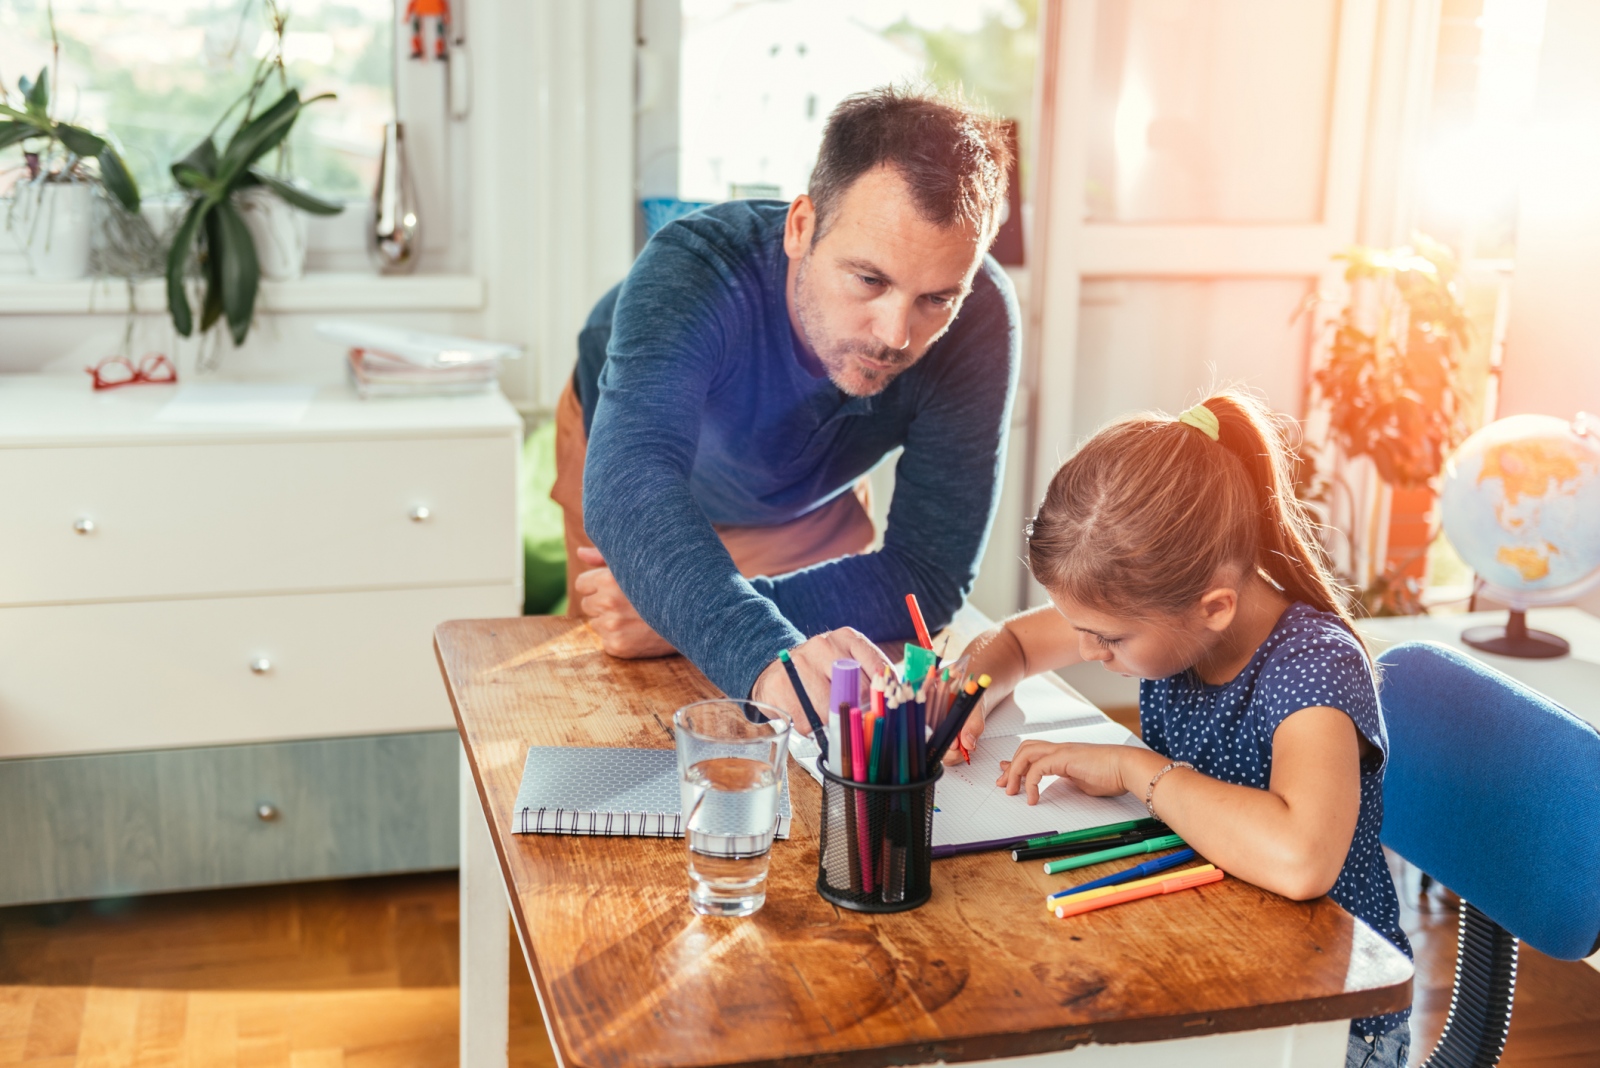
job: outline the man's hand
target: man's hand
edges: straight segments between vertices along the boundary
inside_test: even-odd
[[[580,600],[577,608],[601,639],[605,653],[621,658],[644,658],[671,655],[677,651],[643,621],[621,590],[599,551],[591,547],[579,547],[577,551],[579,560],[592,568],[575,577],[574,588]]]
[[[862,634],[852,628],[842,628],[811,638],[789,652],[822,723],[826,727],[831,688],[831,668],[835,659],[853,659],[859,662],[869,678],[890,664],[886,655]],[[790,715],[796,730],[805,735],[811,735],[811,727],[803,711],[782,663],[775,658],[759,675],[751,692],[751,699],[781,709]]]

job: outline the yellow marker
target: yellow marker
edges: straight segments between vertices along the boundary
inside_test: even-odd
[[[1192,868],[1180,869],[1174,872],[1163,872],[1156,875],[1115,885],[1104,886],[1073,895],[1069,898],[1052,900],[1048,898],[1046,902],[1047,910],[1052,913],[1066,901],[1075,902],[1093,899],[1126,890],[1156,883],[1179,876],[1188,876],[1215,870],[1215,864],[1206,864]]]

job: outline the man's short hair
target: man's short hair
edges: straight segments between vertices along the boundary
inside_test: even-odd
[[[1005,198],[1011,152],[1003,122],[951,94],[889,86],[849,96],[830,114],[808,191],[817,213],[814,241],[820,239],[846,190],[862,175],[884,164],[893,167],[908,184],[920,214],[940,227],[971,223],[986,240],[994,235]]]

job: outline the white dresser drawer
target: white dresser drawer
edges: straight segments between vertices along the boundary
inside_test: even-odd
[[[0,758],[445,729],[454,723],[432,648],[433,628],[447,619],[508,616],[520,613],[520,590],[504,586],[152,602],[0,608]]]
[[[0,605],[10,605],[328,589],[519,582],[521,563],[515,509],[517,439],[508,434],[480,437],[0,449]]]

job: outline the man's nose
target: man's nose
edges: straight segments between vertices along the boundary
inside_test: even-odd
[[[874,325],[874,338],[891,351],[902,351],[909,347],[911,340],[910,318],[912,309],[910,301],[896,300],[891,297],[882,301]]]

